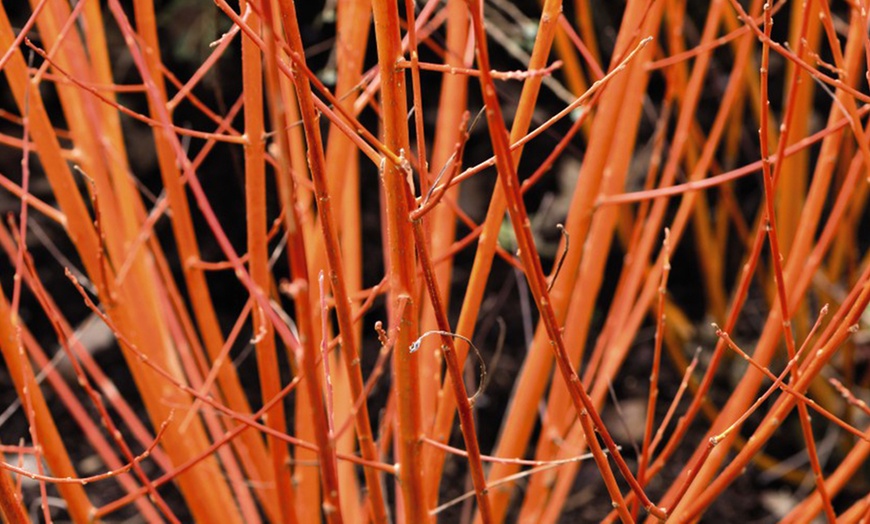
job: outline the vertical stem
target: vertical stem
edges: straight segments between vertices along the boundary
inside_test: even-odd
[[[404,0],[407,31],[406,35],[410,57],[410,66],[416,150],[420,194],[425,195],[429,191],[430,183],[424,124],[424,116],[418,50],[418,39],[414,12],[416,1]],[[421,433],[427,436],[431,431],[440,384],[441,368],[439,353],[436,351],[420,352],[418,358],[418,365],[420,380],[420,403],[421,413],[425,414],[421,421]],[[425,326],[426,305],[421,305],[420,327]],[[430,222],[426,220],[422,222],[426,231],[425,239],[431,233]],[[429,487],[439,483],[433,481]]]
[[[655,416],[655,411],[658,395],[658,388],[662,343],[664,338],[665,322],[665,300],[667,289],[667,283],[670,270],[668,231],[666,230],[665,239],[663,243],[664,258],[657,306],[655,339],[654,344],[654,354],[651,374],[646,417],[637,477],[641,485],[645,485],[646,469],[651,459],[651,451],[650,444],[652,436]]]
[[[252,39],[246,35],[242,39],[242,72],[245,104],[244,117],[246,142],[245,147],[245,195],[247,239],[250,275],[255,286],[265,291],[270,288],[266,231],[266,210],[265,155],[263,109],[262,67],[260,50]],[[273,327],[260,305],[254,305],[252,314],[254,336],[256,340],[256,356],[262,396],[264,400],[272,398],[281,390],[280,378]],[[285,443],[271,436],[267,441],[277,487],[280,509],[284,520],[290,521],[293,510],[288,493],[293,489],[290,479],[288,464],[289,454]],[[285,412],[283,402],[278,402],[265,415],[266,424],[277,431],[286,432]],[[252,12],[248,19],[248,25],[257,33],[260,29],[260,18]],[[244,12],[247,2],[241,2],[240,7]]]
[[[170,141],[159,127],[154,127],[152,132],[161,177],[171,212],[171,224],[173,236],[180,260],[190,302],[202,342],[212,362],[217,359],[224,342],[215,308],[215,303],[209,289],[204,272],[194,264],[201,256],[182,174]],[[234,443],[242,464],[257,484],[274,485],[275,480],[271,468],[267,467],[267,453],[262,440],[255,431],[247,431]],[[241,412],[250,412],[250,407],[238,376],[233,366],[225,364],[219,367],[217,376],[221,395],[230,407]],[[137,33],[151,50],[160,48],[157,24],[153,3],[139,1],[136,14]],[[151,101],[153,114],[157,113],[157,104],[165,105],[167,98],[159,57],[153,53],[146,53],[144,57],[148,69],[154,80],[155,90],[159,96],[160,102]],[[268,515],[273,516],[277,514],[278,498],[273,490],[258,489],[257,491]],[[106,126],[112,131],[117,125],[119,136],[117,141],[123,142],[120,137],[120,124]],[[128,257],[132,259],[137,250],[130,249]],[[122,172],[126,178],[128,168],[124,165]]]
[[[770,3],[764,3],[764,32],[767,37],[762,43],[762,57],[760,75],[760,87],[762,106],[759,131],[762,162],[762,174],[765,200],[764,217],[771,256],[784,337],[789,359],[795,359],[795,345],[788,299],[786,293],[782,259],[776,225],[776,218],[774,206],[776,174],[771,172],[770,163],[770,150],[768,140],[769,122],[768,111],[769,103],[768,90],[770,45],[769,40],[773,23]],[[827,493],[806,404],[798,400],[797,404],[801,428],[807,447],[807,452],[818,490],[822,498],[828,523],[836,523],[836,516]],[[784,122],[782,126],[779,147],[780,152],[784,151],[787,140],[788,125]],[[795,383],[801,375],[796,367],[792,372],[792,379]],[[789,107],[793,107],[796,93],[793,86]],[[783,162],[778,162],[776,166],[781,166]],[[862,137],[857,137],[862,142]]]
[[[308,148],[308,159],[314,185],[322,235],[329,267],[329,282],[335,297],[335,305],[341,336],[343,357],[353,397],[358,399],[363,392],[363,383],[359,354],[355,339],[350,299],[348,295],[336,226],[332,210],[330,193],[327,184],[324,151],[310,83],[306,77],[297,75],[295,84],[300,105]],[[367,405],[364,401],[357,411],[355,419],[361,453],[368,460],[374,461],[377,457]],[[373,520],[378,523],[388,522],[386,508],[378,474],[373,468],[365,468],[366,483],[369,491]],[[304,65],[304,50],[294,4],[282,0],[282,13],[291,48]]]
[[[547,332],[562,378],[569,387],[573,402],[587,439],[614,505],[624,522],[632,522],[613,473],[597,439],[596,430],[600,433],[625,478],[644,503],[644,507],[661,519],[666,515],[653,506],[632,474],[602,422],[568,357],[560,329],[557,323],[547,289],[547,285],[531,232],[529,221],[521,195],[517,171],[511,160],[509,140],[491,73],[480,1],[467,0],[477,43],[477,58],[481,75],[481,88],[500,182],[507,199],[508,209],[519,246],[519,252],[530,287]],[[646,38],[630,57],[650,40]]]
[[[453,391],[460,418],[460,426],[467,450],[472,479],[482,521],[487,524],[492,522],[491,508],[487,495],[487,488],[483,470],[471,402],[467,395],[462,374],[463,367],[457,357],[453,336],[449,336],[450,329],[438,287],[431,258],[428,252],[423,229],[419,219],[413,223],[415,241],[423,269],[424,279],[437,321],[444,354],[453,387]]]
[[[413,246],[408,243],[413,234],[408,215],[409,172],[404,166],[385,159],[383,163],[382,182],[384,188],[390,294],[388,303],[391,312],[403,297],[409,298],[402,317],[398,319],[398,332],[393,362],[397,411],[397,442],[399,463],[397,469],[406,521],[415,523],[428,521],[424,500],[424,480],[421,462],[419,376],[417,356],[408,350],[417,336],[418,326],[417,306],[413,300],[416,289],[415,259]],[[381,101],[384,131],[384,145],[391,151],[400,155],[409,148],[409,136],[406,122],[407,114],[406,90],[404,70],[396,67],[396,62],[402,58],[399,17],[396,3],[385,0],[374,0],[373,13],[379,65],[381,76]]]
[[[334,209],[344,269],[343,275],[350,297],[362,288],[363,274],[360,177],[360,151],[338,126],[330,124],[325,155],[326,181],[332,201],[337,203]],[[337,78],[334,90],[347,111],[351,112],[357,95],[357,86],[360,81],[371,29],[371,3],[367,0],[338,0],[336,4],[336,22],[335,65]],[[349,355],[344,351],[331,353],[337,368],[340,359],[343,367],[336,375],[337,402],[335,416],[340,420],[358,419],[359,415],[354,405],[352,379],[347,370]],[[345,496],[341,499],[344,515],[359,515],[361,519],[366,516],[365,502],[374,503],[375,521],[380,522],[388,516],[383,496],[368,489],[367,497]],[[339,462],[339,477],[344,493],[359,493],[360,481],[356,465]],[[328,269],[323,236],[311,234],[317,246],[312,254],[317,264],[312,263],[311,272]],[[336,445],[339,451],[352,452],[357,449],[357,432],[350,431],[338,435]],[[352,333],[341,333],[342,338],[352,336],[357,349],[362,347],[362,324],[352,324]],[[373,482],[378,491],[382,491],[382,476],[370,477],[366,483]],[[315,217],[311,222],[312,229],[320,229],[314,206],[308,205]],[[299,158],[308,170],[307,161],[304,152]],[[296,129],[304,144],[304,128]],[[376,457],[376,448],[372,444],[369,451]],[[371,423],[366,421],[365,426],[371,434]]]
[[[446,169],[457,173],[461,165],[461,151],[457,154],[457,142],[464,144],[467,124],[466,109],[468,101],[468,78],[464,75],[444,75],[442,80],[437,119],[431,158],[431,165],[435,171]],[[452,429],[453,412],[453,397],[441,389],[442,374],[440,353],[436,339],[426,338],[421,348],[421,362],[422,406],[425,414],[430,405],[426,396],[427,382],[436,382],[433,401],[432,418],[423,422],[428,436],[442,442]],[[448,0],[445,7],[447,14],[446,43],[444,61],[445,65],[460,67],[466,66],[465,52],[468,45],[469,31],[466,10],[463,0]],[[456,236],[456,213],[447,206],[439,205],[433,208],[428,220],[429,230],[429,243],[427,247],[434,253],[444,253],[450,248]],[[442,298],[449,304],[450,290],[453,272],[453,262],[451,257],[435,267],[436,281],[443,292]],[[433,478],[440,478],[441,466],[445,454],[433,446],[424,449],[424,467]],[[437,328],[437,321],[430,302],[421,304],[421,332]],[[436,507],[440,482],[434,482],[427,486],[427,504],[431,507]],[[445,198],[458,199],[460,186],[456,185],[444,192]],[[466,351],[465,344],[460,342],[457,346],[457,359],[462,363]],[[449,414],[447,423],[441,421]],[[456,166],[447,165],[454,161]]]
[[[492,194],[463,300],[462,308],[456,328],[458,334],[470,338],[473,334],[497,246],[498,232],[504,217],[506,201],[502,187],[497,184]],[[556,28],[556,22],[562,7],[561,0],[548,0],[544,6],[532,55],[528,69],[539,69],[544,67],[549,56]],[[542,83],[542,77],[534,76],[525,80],[511,131],[511,142],[515,142],[526,134],[530,125]],[[454,396],[449,394],[453,382],[448,375],[441,390],[441,398],[438,407],[433,438],[445,443],[449,436],[455,411]],[[500,520],[509,500],[501,489],[493,492],[490,497],[493,507],[494,520]],[[444,453],[432,447],[426,467],[434,473],[440,473],[444,462]],[[516,466],[507,466],[503,464],[494,464],[490,474],[490,479],[506,476],[495,472],[501,470],[515,470]],[[468,349],[464,343],[459,343],[457,358],[462,362]],[[518,148],[511,154],[511,161],[517,166],[522,154],[522,148]]]

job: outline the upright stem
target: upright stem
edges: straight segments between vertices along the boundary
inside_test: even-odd
[[[393,364],[397,410],[397,420],[398,475],[406,521],[416,523],[429,521],[425,506],[421,453],[419,379],[417,356],[408,350],[417,336],[418,326],[417,306],[413,299],[416,289],[414,246],[407,241],[414,235],[408,216],[409,210],[407,194],[413,181],[406,166],[385,159],[383,163],[382,182],[384,188],[390,293],[388,304],[392,312],[400,299],[408,299],[407,305],[398,321],[398,332]],[[406,122],[407,116],[406,88],[404,70],[395,66],[403,58],[401,44],[399,15],[396,3],[383,0],[374,0],[373,13],[379,65],[381,76],[381,100],[385,147],[400,156],[409,149],[409,136]]]
[[[203,270],[194,264],[201,256],[181,169],[169,139],[159,127],[155,126],[152,132],[155,144],[155,151],[171,215],[173,236],[180,260],[190,302],[203,344],[213,363],[218,358],[224,343],[212,296]],[[275,480],[271,468],[267,468],[267,453],[261,438],[254,431],[247,431],[234,443],[242,464],[261,485],[273,485]],[[248,413],[250,408],[234,366],[224,364],[218,367],[218,382],[220,394],[231,408]],[[137,33],[150,49],[160,49],[156,15],[152,3],[139,1],[136,22]],[[155,92],[160,98],[160,102],[153,101],[154,108],[158,103],[169,107],[159,59],[154,53],[146,53],[144,57],[149,71],[154,78]],[[268,515],[273,516],[277,514],[278,498],[272,490],[258,489],[258,493]],[[122,169],[123,177],[127,177],[126,167]],[[131,249],[129,257],[137,251]],[[116,181],[119,188],[125,187]]]
[[[266,223],[265,145],[264,140],[262,70],[260,50],[252,39],[246,36],[242,40],[242,76],[244,88],[245,109],[244,115],[246,143],[245,148],[245,193],[248,252],[250,257],[249,270],[255,286],[262,290],[269,290],[271,281],[268,266]],[[253,311],[253,329],[256,340],[256,355],[263,399],[273,398],[281,389],[280,379],[273,326],[261,306],[255,305]],[[289,454],[285,443],[275,438],[268,438],[269,452],[278,490],[282,516],[286,520],[290,520],[292,511],[287,494],[293,489],[287,465]],[[268,426],[279,432],[286,432],[284,405],[280,401],[272,407],[265,419]],[[259,17],[252,13],[247,24],[255,31],[259,31],[260,23]],[[242,2],[240,6],[243,11],[248,2]]]
[[[344,361],[353,398],[359,398],[363,393],[363,384],[359,352],[354,334],[353,317],[347,287],[329,189],[327,183],[324,151],[310,83],[305,76],[297,76],[295,83],[300,105],[308,149],[308,160],[314,185],[322,235],[329,267],[329,282],[335,297],[335,308],[338,319]],[[366,460],[377,461],[377,452],[373,438],[367,404],[363,401],[356,412],[355,419],[361,453]],[[365,468],[366,483],[369,493],[373,520],[377,523],[386,523],[388,519],[378,472],[371,468]],[[282,12],[291,48],[304,64],[304,48],[293,2],[282,0]]]
[[[502,187],[497,184],[493,191],[464,296],[460,316],[456,326],[456,332],[465,337],[472,337],[477,321],[491,267],[497,248],[498,232],[503,220],[506,206],[506,201]],[[528,65],[529,69],[539,69],[544,67],[549,56],[558,15],[562,7],[562,0],[547,0],[544,6],[531,59]],[[512,127],[510,142],[514,143],[527,134],[542,82],[542,77],[534,76],[525,80]],[[450,435],[455,409],[454,395],[449,394],[452,387],[452,380],[448,374],[442,387],[432,437],[441,442],[446,442]],[[426,469],[436,476],[444,465],[445,454],[437,448],[430,448],[427,454]],[[493,491],[490,497],[493,506],[494,520],[499,521],[507,503],[503,490]],[[469,348],[463,341],[457,345],[457,359],[463,362]],[[507,475],[494,473],[501,469],[508,469],[502,464],[494,464],[490,474],[491,481]],[[523,151],[521,146],[512,153],[511,160],[517,166]],[[437,489],[429,486],[430,493],[437,493]]]
[[[500,182],[507,199],[508,209],[519,247],[519,253],[529,285],[555,353],[559,371],[569,388],[573,402],[588,442],[612,499],[613,504],[626,523],[632,520],[607,459],[603,453],[597,438],[596,429],[600,434],[623,475],[642,500],[645,508],[658,517],[665,518],[664,512],[653,506],[631,473],[596,411],[591,399],[570,362],[550,300],[546,282],[531,232],[529,219],[523,202],[516,168],[510,160],[510,145],[490,68],[485,30],[479,1],[468,0],[477,46],[477,56],[481,77],[481,88]],[[650,40],[644,40],[641,45],[645,45]]]
[[[471,401],[467,395],[462,374],[463,365],[457,358],[456,349],[438,287],[432,262],[428,252],[422,224],[417,219],[413,224],[415,241],[423,269],[425,283],[436,318],[445,359],[453,387],[453,391],[460,418],[460,425],[466,446],[472,478],[481,518],[485,524],[493,521],[487,493],[487,488],[481,460]]]
[[[762,165],[762,173],[765,201],[764,216],[772,262],[784,337],[789,359],[795,359],[795,345],[788,299],[784,282],[782,258],[776,224],[776,216],[774,207],[775,185],[782,163],[778,161],[776,173],[771,171],[770,162],[770,149],[768,141],[769,120],[767,108],[769,104],[768,90],[770,45],[766,39],[762,44],[762,56],[760,78],[760,86],[762,105],[759,134]],[[806,404],[798,402],[799,417],[801,428],[807,447],[807,452],[818,489],[823,501],[828,523],[834,523],[837,519],[829,497],[827,493]],[[770,3],[764,5],[764,34],[770,36],[773,22]],[[788,123],[784,121],[780,128],[779,149],[780,153],[784,150],[787,140]],[[792,381],[796,382],[800,375],[796,367],[792,372]],[[795,91],[793,85],[789,101],[795,100]]]

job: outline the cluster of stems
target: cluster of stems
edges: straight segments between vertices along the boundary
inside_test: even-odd
[[[0,149],[16,162],[1,165],[0,353],[14,403],[0,419],[0,512],[6,522],[65,519],[83,523],[135,514],[146,522],[437,522],[551,522],[587,514],[604,521],[695,522],[716,508],[738,476],[761,472],[796,494],[783,522],[863,522],[870,518],[870,498],[848,488],[870,455],[866,395],[870,377],[859,365],[870,293],[870,255],[855,246],[865,246],[870,152],[868,132],[869,2],[713,0],[700,10],[685,0],[630,0],[611,6],[585,0],[524,2],[468,0],[335,0],[316,16],[322,42],[313,40],[313,6],[291,0],[175,2],[221,27],[184,80],[166,37],[173,22],[150,1],[32,0],[0,8]],[[573,509],[580,467],[594,470],[594,498]],[[242,190],[227,198],[231,175],[213,166],[236,158]],[[783,473],[781,449],[797,446],[807,465]],[[86,315],[112,340],[95,343],[73,319]],[[151,173],[139,164],[135,141],[147,141]],[[106,369],[100,356],[115,351],[126,370]],[[503,332],[496,345],[487,329],[499,314]],[[497,290],[505,277],[517,282],[516,290]],[[238,364],[249,347],[255,364]]]

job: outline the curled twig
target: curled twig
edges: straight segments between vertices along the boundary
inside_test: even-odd
[[[481,369],[480,374],[480,382],[473,396],[469,397],[470,402],[474,404],[475,400],[482,392],[485,386],[487,375],[485,362],[480,351],[469,338],[459,334],[447,331],[437,330],[431,330],[422,334],[410,345],[409,349],[412,354],[419,349],[424,338],[431,335],[437,335],[446,336],[459,339],[467,343],[474,352],[480,364]]]

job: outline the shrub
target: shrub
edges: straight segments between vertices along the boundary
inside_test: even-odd
[[[866,220],[867,9],[863,4],[662,1],[590,2],[341,1],[319,6],[282,0],[232,3],[35,1],[0,8],[0,68],[5,79],[2,119],[3,250],[0,337],[6,383],[0,506],[8,522],[44,519],[232,522],[447,521],[605,521],[777,518],[790,522],[867,520],[867,372],[863,315],[870,297]]]

